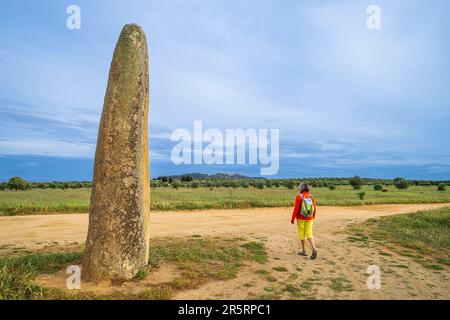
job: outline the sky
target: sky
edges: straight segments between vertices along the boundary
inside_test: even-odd
[[[171,160],[171,151],[177,143],[171,140],[172,131],[181,128],[193,131],[194,121],[201,120],[205,129],[278,129],[280,133],[278,178],[295,177],[335,177],[359,175],[366,177],[393,178],[399,176],[414,179],[450,179],[450,40],[449,1],[400,0],[344,1],[251,0],[105,1],[43,1],[3,0],[0,6],[0,181],[17,175],[35,181],[66,180],[91,180],[98,128],[113,50],[122,26],[131,22],[139,24],[146,32],[150,58],[150,112],[149,116],[150,172],[152,177],[191,172],[237,172],[253,176],[260,176],[260,165],[175,165]],[[78,5],[81,10],[81,30],[71,30],[66,27],[68,5]],[[368,5],[377,5],[381,11],[381,30],[371,30],[366,26]]]

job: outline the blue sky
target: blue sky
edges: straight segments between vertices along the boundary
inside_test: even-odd
[[[277,177],[343,176],[392,177],[400,176],[423,179],[450,179],[450,42],[449,1],[241,1],[237,0],[155,1],[21,1],[3,0],[0,5],[0,161],[0,181],[18,175],[31,180],[91,180],[98,126],[112,53],[123,24],[131,22],[139,23],[146,31],[150,53],[150,155],[152,176],[189,172],[239,172],[255,176],[259,174],[259,166],[175,165],[170,161],[170,152],[175,143],[169,138],[175,128],[192,129],[194,120],[202,120],[205,128],[232,129],[263,128],[280,130],[280,169]],[[366,9],[371,3],[381,7],[382,30],[368,30]],[[71,3],[81,7],[81,30],[68,30],[66,9]]]

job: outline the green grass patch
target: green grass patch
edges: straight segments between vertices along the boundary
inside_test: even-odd
[[[74,253],[60,253],[54,254],[50,253],[44,254],[34,254],[18,257],[6,257],[0,258],[0,300],[33,299],[41,299],[52,295],[53,291],[41,288],[33,283],[33,279],[39,274],[53,273],[62,269],[67,265],[81,263],[82,252]]]
[[[259,189],[255,188],[216,188],[212,190],[202,187],[194,189],[190,188],[183,188],[177,189],[160,187],[151,189],[151,209],[156,211],[179,210],[224,209],[270,207],[288,207],[293,205],[297,191],[283,187]],[[24,191],[0,191],[0,215],[15,215],[61,213],[73,213],[88,212],[90,195],[90,188],[80,189],[35,189]],[[352,187],[348,186],[338,186],[335,191],[324,187],[313,188],[312,192],[316,199],[318,205],[334,205],[339,206],[369,204],[380,204],[439,203],[450,202],[450,187],[446,191],[438,192],[434,186],[411,186],[405,190],[400,190],[393,187],[386,187],[389,192],[376,192],[369,186],[363,186],[361,190],[365,192],[364,201],[357,198]]]
[[[306,289],[311,289],[314,283],[314,282],[310,280],[306,280],[302,282],[300,286],[301,288]]]
[[[259,255],[265,252],[264,246],[257,242],[242,244],[235,241],[230,242],[223,239],[195,238],[167,238],[155,240],[151,243],[149,267],[138,272],[133,281],[140,281],[161,265],[171,264],[181,271],[181,276],[163,284],[151,287],[140,293],[119,293],[112,296],[103,296],[88,294],[67,293],[61,290],[41,288],[34,283],[34,278],[40,274],[50,274],[63,270],[69,265],[80,264],[82,259],[82,252],[66,253],[43,253],[12,257],[0,257],[0,300],[11,299],[123,299],[168,299],[178,291],[196,288],[207,282],[215,280],[226,280],[235,278],[240,268],[245,261],[253,261],[256,247]]]
[[[307,296],[301,289],[296,286],[292,284],[286,284],[284,288],[283,287],[283,291],[288,293],[289,294],[291,298],[295,299],[306,298]]]
[[[349,280],[348,280],[344,277],[339,277],[337,278],[333,278],[331,281],[330,287],[333,291],[340,292],[347,292],[352,291],[354,290],[352,285]]]
[[[260,270],[256,270],[255,273],[261,275],[266,276],[264,275],[269,275],[270,273],[269,271],[262,269],[258,269]]]
[[[251,241],[253,242],[248,242],[241,245],[241,247],[242,247],[248,250],[251,255],[252,260],[260,264],[264,264],[266,263],[268,259],[268,255],[265,248],[265,244],[262,242]]]
[[[372,240],[381,241],[385,244],[393,244],[392,249],[403,256],[412,258],[430,269],[441,270],[443,264],[449,266],[450,248],[450,207],[444,207],[442,208],[408,214],[395,215],[387,217],[383,217],[376,220],[367,221],[358,227],[365,229],[363,233]]]
[[[278,280],[277,278],[271,275],[267,275],[269,276],[266,276],[266,280],[269,282],[277,282]]]
[[[273,267],[273,271],[274,270],[278,272],[287,272],[288,270],[287,268],[283,267]]]

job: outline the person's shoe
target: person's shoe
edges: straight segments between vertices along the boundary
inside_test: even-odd
[[[299,250],[298,255],[303,256],[307,256],[306,252],[304,251],[300,251]]]
[[[312,258],[313,260],[317,258],[317,250],[313,250],[313,252],[311,256],[311,260]]]

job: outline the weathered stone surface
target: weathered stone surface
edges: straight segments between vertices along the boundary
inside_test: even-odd
[[[149,239],[150,196],[148,148],[149,73],[148,68],[148,50],[144,31],[138,25],[130,24],[123,28],[116,46],[113,56],[100,124],[95,158],[94,173],[89,215],[89,225],[82,271],[82,279],[89,281],[109,279],[131,279],[148,261]]]

